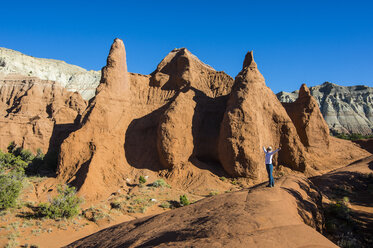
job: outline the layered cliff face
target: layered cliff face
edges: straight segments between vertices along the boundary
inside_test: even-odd
[[[86,107],[86,103],[78,93],[69,92],[57,83],[52,81],[42,80],[31,77],[17,76],[13,75],[0,80],[0,110],[1,115],[0,119],[1,123],[0,128],[0,149],[4,150],[10,142],[15,141],[16,144],[35,152],[38,148],[42,149],[44,153],[48,151],[51,145],[57,146],[61,135],[66,135],[66,133],[75,128],[74,122],[82,114]]]
[[[83,98],[87,100],[93,97],[95,93],[95,90],[100,80],[100,71],[88,71],[78,66],[68,64],[63,61],[48,59],[37,58],[20,53],[20,52],[4,48],[0,48],[0,78],[9,75],[15,74],[30,77],[36,77],[43,80],[48,80],[58,82],[61,86],[66,88],[68,91],[79,92]]]
[[[326,82],[322,85],[316,86],[310,88],[310,93],[317,101],[323,116],[331,131],[335,133],[358,133],[366,135],[373,133],[373,88],[366,86],[354,86],[346,87]],[[276,95],[281,102],[294,102],[298,95],[298,91],[292,92],[294,93],[281,92]]]

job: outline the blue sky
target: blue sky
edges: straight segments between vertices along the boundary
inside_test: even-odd
[[[241,69],[243,60],[247,51],[254,50],[255,59],[270,88],[276,93],[282,90],[291,91],[299,88],[302,83],[312,86],[328,81],[342,85],[366,84],[373,87],[373,1],[317,1],[258,1],[218,1],[175,1],[94,1],[72,1],[68,0],[62,1],[2,1],[1,8],[0,35],[0,46],[20,51],[31,56],[57,59],[89,69],[97,70],[104,66],[111,43],[116,36],[123,39],[126,45],[128,69],[132,72],[147,74],[151,73],[162,59],[174,48],[185,47],[206,63],[218,70],[223,70],[234,78]]]

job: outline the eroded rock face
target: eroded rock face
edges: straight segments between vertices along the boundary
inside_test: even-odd
[[[180,92],[173,102],[170,105],[160,120],[158,129],[157,146],[161,163],[165,169],[171,169],[175,166],[179,166],[183,164],[187,163],[194,150],[193,137],[193,119],[196,103],[193,99],[195,96],[194,91],[190,90],[186,92]]]
[[[230,76],[223,72],[216,71],[216,70],[200,61],[196,56],[192,54],[185,48],[180,49],[175,49],[166,56],[160,63],[155,71],[151,75],[151,85],[159,87],[166,90],[178,90],[187,87],[192,87],[203,92],[208,96],[212,97],[216,97],[229,94],[234,81]]]
[[[247,53],[242,71],[236,78],[233,86],[229,76],[220,77],[224,72],[217,72],[197,59],[185,49],[174,50],[160,63],[156,71],[150,75],[128,73],[123,42],[116,38],[108,55],[107,66],[103,68],[101,82],[94,97],[83,114],[80,123],[81,128],[72,133],[62,144],[57,174],[60,180],[78,187],[79,193],[89,199],[96,199],[109,194],[125,182],[126,178],[136,178],[145,172],[157,176],[162,175],[167,177],[172,184],[185,189],[209,187],[220,184],[217,175],[250,177],[256,182],[265,180],[266,176],[262,146],[282,147],[281,152],[275,156],[274,162],[311,175],[316,170],[353,158],[345,150],[355,151],[350,144],[343,148],[339,143],[337,147],[339,152],[344,153],[328,163],[325,162],[325,149],[309,149],[319,141],[310,136],[322,129],[322,124],[318,123],[320,116],[315,109],[315,103],[304,88],[304,96],[299,99],[299,108],[295,108],[292,113],[299,122],[294,124],[285,109],[268,87],[259,71],[251,53]],[[304,136],[297,128],[307,126]],[[216,75],[211,77],[205,75]]]
[[[290,247],[337,247],[320,233],[322,226],[321,195],[307,179],[288,176],[280,179],[279,184],[282,186],[269,189],[258,187],[231,193],[222,194],[217,196],[205,198],[189,206],[168,211],[161,214],[115,225],[72,243],[66,247],[147,247],[259,247]],[[302,203],[307,202],[307,207]]]
[[[304,83],[299,90],[299,96],[297,100],[292,103],[283,103],[284,106],[288,114],[295,126],[301,141],[305,147],[311,147],[319,149],[329,149],[329,129],[322,115],[318,106],[317,102],[311,94],[307,86]]]
[[[0,126],[0,149],[4,150],[7,146],[12,141],[26,149],[30,149],[34,152],[39,148],[45,153],[49,150],[50,146],[56,145],[59,141],[59,136],[64,135],[75,128],[74,122],[82,114],[86,107],[86,103],[79,94],[67,91],[56,82],[38,79],[38,78],[19,76],[14,76],[6,78],[0,81],[0,93],[1,115],[0,120],[2,124]]]
[[[136,173],[136,169],[148,169],[155,170],[180,168],[180,164],[190,164],[189,159],[196,154],[200,154],[195,149],[197,126],[206,129],[197,117],[211,108],[201,106],[201,101],[213,102],[216,95],[217,101],[221,102],[222,94],[228,94],[232,79],[227,75],[222,72],[217,72],[201,62],[193,55],[184,49],[174,50],[160,64],[157,70],[162,71],[163,75],[171,75],[166,85],[175,85],[165,89],[162,78],[158,78],[158,71],[150,75],[129,74],[126,69],[124,51],[116,39],[108,57],[107,65],[103,70],[102,79],[96,93],[82,117],[81,128],[69,136],[62,145],[58,173],[60,179],[71,183],[78,187],[80,193],[91,198],[108,192],[108,188],[116,186],[131,174]],[[199,69],[209,75],[215,75],[216,82],[210,77],[201,78]],[[224,83],[219,76],[225,74]],[[178,59],[184,56],[181,64]],[[206,82],[210,83],[207,88]]]
[[[66,88],[69,91],[78,92],[87,100],[93,97],[97,86],[100,80],[100,71],[88,71],[78,66],[68,64],[62,61],[51,59],[35,58],[10,49],[0,48],[0,78],[9,75],[15,74],[27,77],[36,77],[43,80],[48,80],[58,82],[61,86]]]
[[[263,165],[263,146],[273,145],[276,148],[281,145],[282,149],[279,158],[274,160],[286,165],[295,170],[304,171],[306,167],[305,156],[304,158],[305,151],[292,122],[285,110],[274,94],[265,84],[265,80],[257,68],[252,52],[249,52],[245,58],[242,71],[237,76],[231,93],[228,102],[227,107],[221,127],[219,141],[219,155],[220,161],[225,170],[232,176],[243,176],[261,180],[265,175],[265,168]]]
[[[102,78],[95,97],[91,100],[82,118],[81,128],[69,136],[63,143],[61,147],[60,159],[57,172],[59,178],[72,184],[78,187],[81,194],[93,197],[102,193],[102,190],[115,186],[124,179],[124,160],[125,162],[123,147],[126,129],[126,111],[130,106],[127,102],[130,98],[129,90],[130,86],[129,76],[127,71],[125,47],[121,40],[116,39],[112,46],[107,60],[107,64],[102,70]]]
[[[366,135],[373,133],[373,88],[366,86],[341,86],[327,82],[323,84],[316,86],[310,88],[311,95],[316,99],[320,108],[322,114],[331,131],[335,133],[358,133]],[[281,102],[294,102],[298,95],[298,91],[296,91],[291,93],[281,92],[276,95]]]

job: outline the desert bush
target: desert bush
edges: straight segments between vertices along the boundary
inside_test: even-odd
[[[23,175],[19,173],[10,173],[6,174],[2,173],[1,175],[0,173],[0,210],[4,210],[15,206],[17,201],[17,199],[22,189],[23,181]]]
[[[190,202],[186,195],[184,194],[185,195],[180,195],[180,204],[181,206],[185,206],[190,205]]]
[[[210,193],[209,191],[209,196],[214,196],[219,194],[219,192],[217,191],[211,191]]]
[[[23,159],[19,156],[15,156],[14,154],[10,153],[3,153],[1,150],[0,153],[0,165],[1,171],[8,170],[20,172],[24,172],[25,169],[28,165],[28,163],[22,160]]]
[[[145,177],[141,175],[139,178],[139,183],[141,184],[145,184],[146,182],[146,181]]]
[[[220,180],[224,182],[225,181],[227,180],[226,177],[222,176],[223,177],[219,177]]]
[[[16,151],[17,147],[17,146],[15,142],[13,141],[11,142],[10,142],[7,148],[9,154],[10,153],[12,154]]]
[[[347,205],[349,203],[343,200],[340,200],[335,203],[330,204],[327,208],[327,213],[335,217],[345,220],[350,220],[350,216],[349,214],[350,210]]]
[[[141,212],[139,213],[145,213],[147,209],[147,207],[143,206],[144,207],[140,207],[139,211]]]
[[[163,202],[158,206],[164,209],[172,208],[173,207],[171,203],[167,201],[165,202]]]
[[[153,187],[166,187],[170,188],[170,184],[169,186],[163,179],[159,179],[155,181],[150,185]]]
[[[123,203],[122,202],[114,201],[115,202],[110,202],[110,207],[113,209],[122,209],[123,207]]]
[[[26,172],[28,173],[36,171],[44,162],[44,155],[40,149],[37,150],[37,154],[35,156],[29,149],[24,149],[20,147],[17,147],[15,143],[11,142],[7,148],[8,152],[6,153],[0,151],[0,171],[6,169],[11,170],[15,170],[21,172]]]
[[[353,233],[349,232],[342,234],[336,238],[338,239],[337,244],[337,245],[342,248],[348,248],[363,247],[360,241],[355,237]]]
[[[32,162],[35,157],[30,150],[26,149],[23,149],[21,150],[19,155],[22,160],[27,163],[28,163]]]
[[[37,214],[42,217],[45,217],[53,219],[68,218],[73,217],[78,214],[80,210],[79,206],[83,200],[76,195],[76,191],[74,187],[62,186],[58,186],[57,191],[58,191],[58,195],[52,199],[49,203],[40,203],[37,209]]]
[[[91,221],[96,222],[108,216],[108,215],[104,213],[104,211],[98,208],[93,207],[89,207],[91,208],[85,209],[83,212],[82,210],[82,214],[87,220]]]
[[[37,174],[39,170],[45,163],[45,156],[40,148],[38,148],[36,154],[32,160],[32,162],[28,164],[27,169],[26,167],[26,172],[28,175]]]

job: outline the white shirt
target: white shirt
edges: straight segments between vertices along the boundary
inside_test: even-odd
[[[266,148],[264,146],[263,149],[265,153],[265,164],[272,164],[272,158],[274,154],[280,150],[280,148],[279,148],[272,152],[267,152]]]

